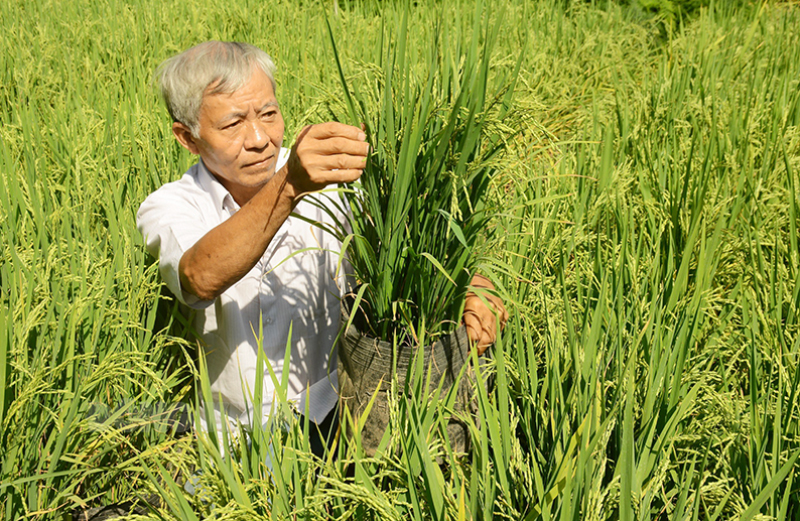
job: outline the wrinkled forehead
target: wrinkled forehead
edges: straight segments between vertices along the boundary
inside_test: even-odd
[[[203,94],[201,113],[214,120],[221,120],[239,116],[243,117],[252,111],[259,113],[263,112],[270,107],[280,107],[269,77],[259,69],[255,69],[247,80],[234,88],[235,84],[229,83],[223,87],[219,81],[208,86]]]

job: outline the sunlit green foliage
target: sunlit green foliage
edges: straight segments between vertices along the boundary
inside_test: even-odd
[[[517,69],[494,79],[500,85],[490,85],[490,56],[502,25],[497,21],[490,25],[481,2],[476,2],[474,13],[458,14],[452,28],[438,19],[430,22],[442,28],[434,31],[428,51],[418,58],[407,51],[409,11],[403,11],[381,32],[377,68],[349,83],[336,53],[344,98],[341,103],[328,106],[334,118],[357,125],[364,122],[373,152],[360,182],[345,192],[346,204],[326,193],[319,205],[350,217],[332,232],[341,239],[358,285],[356,301],[361,311],[361,329],[387,341],[407,342],[419,338],[422,329],[432,336],[453,331],[460,322],[464,299],[480,258],[475,250],[497,209],[487,205],[487,193],[507,140],[517,131],[505,117],[510,109]]]
[[[392,422],[398,441],[378,458],[365,458],[356,444],[336,445],[337,459],[317,460],[310,454],[302,428],[279,402],[274,422],[287,417],[288,425],[254,437],[252,442],[173,436],[148,412],[157,404],[191,400],[194,347],[180,340],[184,327],[134,226],[135,211],[148,192],[182,174],[193,161],[171,137],[168,117],[149,81],[160,60],[209,38],[245,40],[265,48],[278,62],[278,94],[287,122],[287,146],[301,125],[343,114],[343,92],[325,21],[329,19],[347,83],[369,93],[391,48],[380,39],[402,15],[403,5],[319,2],[221,3],[11,0],[0,4],[0,450],[0,520],[61,518],[72,511],[157,494],[163,502],[152,518],[467,519],[797,519],[800,430],[800,276],[797,226],[800,189],[800,13],[795,3],[701,9],[666,38],[629,10],[608,2],[497,2],[481,27],[501,23],[490,59],[489,84],[497,87],[522,59],[510,114],[521,133],[507,130],[509,153],[497,164],[487,200],[502,210],[486,228],[476,255],[507,301],[512,318],[481,378],[492,383],[479,397],[473,452],[455,455],[439,436],[444,410],[398,392]],[[438,32],[472,38],[474,4],[452,0],[414,6],[408,22],[406,73],[422,79]],[[272,437],[281,471],[270,476],[262,464]],[[180,484],[199,468],[198,495],[187,495]]]

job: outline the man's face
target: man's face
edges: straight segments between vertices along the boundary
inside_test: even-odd
[[[180,123],[173,124],[173,131],[180,142],[193,153],[200,155],[206,166],[228,190],[236,201],[242,206],[265,184],[273,177],[284,133],[284,123],[271,81],[260,68],[255,67],[251,77],[247,83],[231,94],[204,94],[199,116],[199,135],[195,137],[187,134],[188,129]]]

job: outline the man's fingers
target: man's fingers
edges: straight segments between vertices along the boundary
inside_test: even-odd
[[[363,170],[366,166],[366,158],[341,154],[328,156],[318,156],[311,160],[306,167],[310,178],[313,182],[338,182],[338,172],[344,170]]]
[[[324,170],[361,169],[365,168],[366,164],[366,158],[362,156],[353,156],[345,154],[335,154],[337,155],[321,156],[315,162],[316,167]]]
[[[469,337],[471,341],[476,342],[480,340],[482,333],[482,327],[479,321],[475,315],[465,313],[463,320]]]
[[[485,350],[496,341],[498,332],[498,321],[501,331],[510,317],[500,298],[486,291],[482,298],[474,293],[468,294],[465,304],[463,320],[467,328],[470,339],[474,342],[477,353],[481,356]],[[493,291],[494,287],[486,277],[476,274],[470,284],[475,288],[481,288]]]
[[[364,131],[357,127],[336,122],[329,122],[327,123],[313,125],[309,131],[307,136],[319,139],[326,139],[336,137],[348,138],[352,140],[361,141],[366,141],[366,135]]]
[[[348,183],[353,182],[359,179],[363,172],[363,165],[358,168],[314,168],[309,178],[312,184],[316,186],[313,190],[324,188],[326,185],[338,183]]]
[[[494,342],[495,338],[490,336],[484,332],[481,337],[481,338],[476,344],[477,353],[480,357]]]
[[[493,343],[496,337],[494,322],[494,316],[490,319],[471,309],[465,309],[463,317],[463,321],[467,330],[468,335],[471,341],[476,344],[480,355],[487,347]]]
[[[366,167],[370,148],[364,130],[357,127],[334,122],[306,126],[300,133],[292,149],[288,164],[288,179],[298,194],[312,192],[334,183],[353,182],[359,178]]]
[[[492,309],[494,305],[490,300],[491,307],[486,305],[481,298],[475,295],[471,295],[467,297],[465,304],[465,314],[468,312],[473,313],[480,319],[482,323],[489,324],[487,323],[495,324],[495,311]],[[501,316],[501,323],[503,318],[502,316]]]
[[[363,172],[362,170],[358,169],[347,169],[341,170],[331,171],[329,183],[348,183],[353,182],[359,179]]]
[[[315,144],[318,153],[324,155],[329,155],[346,154],[361,157],[365,157],[369,154],[370,146],[368,142],[357,140],[349,139],[337,136],[324,139],[317,140]]]

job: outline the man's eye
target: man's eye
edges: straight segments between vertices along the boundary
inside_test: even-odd
[[[223,129],[224,130],[232,129],[238,126],[240,123],[239,121],[236,121],[224,126]]]

